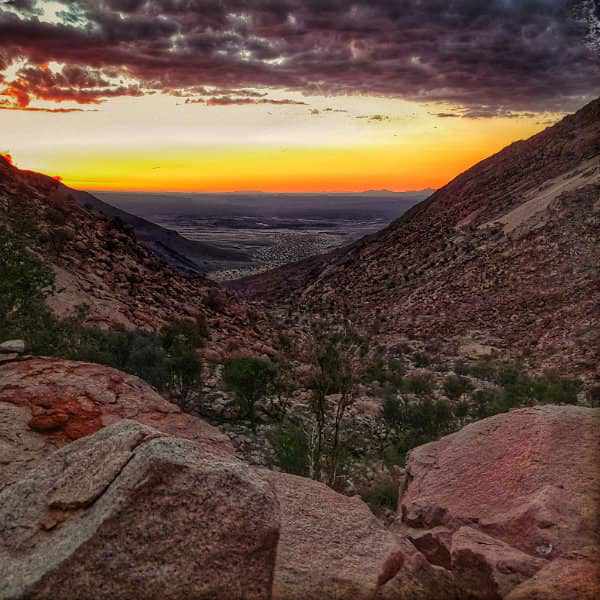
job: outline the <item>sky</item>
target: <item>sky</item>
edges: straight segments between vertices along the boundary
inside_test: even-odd
[[[9,153],[17,166],[61,177],[66,184],[87,190],[184,191],[360,191],[373,189],[410,190],[439,187],[473,164],[518,139],[525,139],[600,95],[600,0],[356,0],[74,0],[68,1],[0,0],[0,153]]]

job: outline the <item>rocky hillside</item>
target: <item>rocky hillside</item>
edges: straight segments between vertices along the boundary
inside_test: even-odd
[[[555,368],[589,377],[599,377],[600,319],[600,243],[600,99],[529,140],[517,142],[456,178],[380,233],[362,240],[342,251],[238,282],[235,288],[253,297],[316,312],[343,316],[370,329],[381,343],[391,348],[404,337],[431,341],[459,352],[462,346],[478,343],[497,348],[501,354],[528,358],[535,367]]]
[[[94,210],[110,218],[117,218],[132,228],[138,238],[145,246],[171,266],[184,272],[199,273],[204,274],[211,270],[211,266],[215,263],[230,262],[248,262],[248,258],[244,253],[231,250],[226,250],[205,242],[185,238],[174,231],[164,228],[138,216],[133,215],[113,206],[86,192],[66,188],[62,190],[73,196],[82,207]]]
[[[209,350],[217,357],[242,349],[248,352],[269,353],[264,341],[271,339],[266,320],[235,299],[233,295],[201,275],[181,272],[163,260],[164,251],[156,253],[139,239],[133,227],[114,215],[110,216],[78,198],[77,194],[54,179],[39,174],[18,170],[0,156],[0,224],[13,228],[27,228],[36,231],[31,238],[31,250],[53,270],[56,276],[56,292],[49,300],[49,304],[58,316],[70,316],[82,305],[88,308],[86,323],[103,327],[116,326],[154,330],[175,319],[200,317],[207,322],[210,333]]]
[[[234,456],[226,439],[213,428],[169,404],[139,379],[102,366],[26,357],[0,367],[0,599],[15,600],[150,598],[232,600],[504,600],[591,600],[599,596],[597,505],[600,499],[598,409],[550,406],[520,410],[481,421],[411,452],[394,523],[387,529],[359,498],[340,495],[323,484],[300,477],[251,467]]]

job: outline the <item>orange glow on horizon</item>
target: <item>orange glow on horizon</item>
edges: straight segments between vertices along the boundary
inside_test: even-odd
[[[59,173],[62,181],[70,187],[91,191],[206,192],[254,191],[277,192],[358,192],[374,189],[401,191],[440,187],[468,168],[516,140],[528,138],[545,127],[535,118],[513,118],[465,119],[436,117],[428,107],[387,99],[356,97],[304,99],[324,110],[332,104],[345,110],[312,116],[305,106],[276,107],[202,107],[173,104],[173,98],[155,97],[114,100],[99,112],[61,114],[27,113],[7,116],[0,113],[0,124],[3,128],[3,143],[22,168],[52,175]],[[391,115],[387,119],[371,121],[358,115]]]
[[[61,171],[60,180],[70,187],[92,191],[205,192],[257,191],[272,192],[358,192],[374,189],[401,191],[440,187],[468,168],[512,142],[514,138],[489,136],[484,139],[457,143],[453,140],[430,142],[424,139],[401,143],[349,148],[252,148],[245,147],[223,148],[169,148],[153,151],[141,149],[105,153],[101,151],[84,153],[56,152],[44,163],[26,167],[48,173]]]

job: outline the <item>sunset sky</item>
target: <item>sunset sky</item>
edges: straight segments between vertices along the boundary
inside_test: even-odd
[[[469,166],[515,140],[528,137],[600,94],[600,2],[591,1],[543,0],[438,1],[400,0],[343,1],[257,0],[83,0],[60,3],[29,0],[0,0],[0,153],[10,153],[18,166],[60,176],[69,186],[92,190],[235,191],[356,191],[374,189],[406,190],[438,187]]]

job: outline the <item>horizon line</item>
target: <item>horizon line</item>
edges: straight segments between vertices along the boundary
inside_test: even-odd
[[[257,190],[155,190],[151,189],[147,190],[131,189],[82,189],[82,191],[92,194],[97,193],[103,193],[160,194],[226,194],[230,195],[239,194],[261,194],[266,195],[273,194],[286,195],[343,194],[378,194],[385,195],[419,193],[436,191],[439,188],[429,187],[419,189],[397,190],[380,189],[366,190],[335,190],[331,191],[321,190],[293,191],[275,190],[271,191]]]

